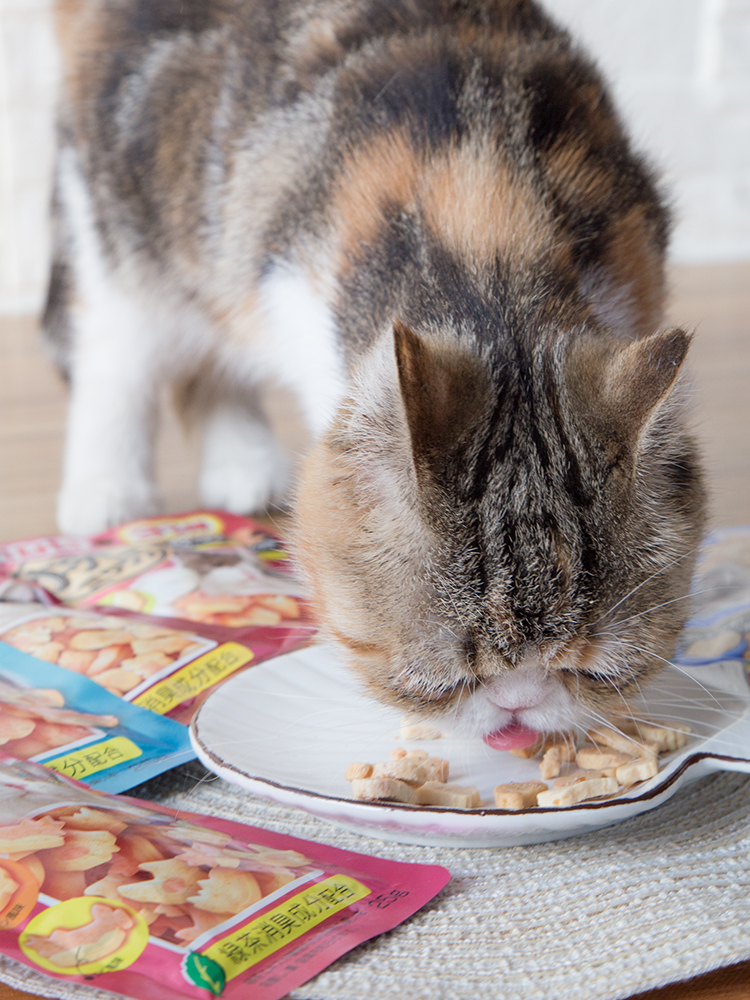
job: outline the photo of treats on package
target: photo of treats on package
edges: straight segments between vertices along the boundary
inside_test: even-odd
[[[703,666],[728,660],[738,660],[744,663],[750,677],[750,528],[744,527],[716,529],[706,538],[697,562],[693,591],[702,598],[682,634],[675,658],[676,662],[685,666]]]
[[[126,702],[86,676],[37,658],[0,641],[0,750],[20,759],[37,761],[54,770],[108,791],[123,791],[194,756],[186,728],[172,719],[161,717],[137,705]],[[0,821],[4,815],[0,801]]]
[[[64,604],[118,609],[139,614],[186,621],[229,630],[276,627],[309,630],[311,625],[303,588],[294,575],[282,540],[251,520],[224,513],[201,511],[191,514],[132,522],[94,538],[83,548],[79,539],[68,540],[61,536],[0,545],[0,570],[5,576],[40,586]]]
[[[228,821],[172,811],[142,801],[98,794],[40,769],[0,755],[0,796],[5,807],[0,821],[0,951],[35,970],[64,980],[93,981],[99,987],[142,1000],[213,995],[251,995],[259,1000],[278,1000],[357,944],[399,924],[430,899],[447,883],[449,872],[436,866],[398,863],[362,855]]]
[[[102,735],[102,727],[110,728],[119,724],[115,715],[98,715],[66,709],[64,696],[54,688],[25,688],[4,680],[0,670],[0,744],[6,752],[22,759],[30,759],[61,747],[71,749]]]
[[[111,692],[131,700],[156,680],[168,675],[180,666],[215,646],[215,642],[166,627],[112,616],[78,615],[63,610],[56,614],[37,614],[0,633],[0,640],[35,657],[90,677]]]
[[[229,922],[252,905],[316,870],[310,859],[296,851],[269,850],[260,845],[234,843],[231,837],[183,822],[145,824],[142,816],[126,811],[65,805],[14,825],[0,823],[0,852],[23,862],[39,875],[41,892],[57,903],[81,896],[102,897],[133,909],[148,925],[150,935],[184,948],[210,932],[215,926]],[[30,851],[30,845],[47,845]]]
[[[10,588],[0,600],[0,641],[37,658],[88,677],[119,696],[186,725],[214,687],[232,673],[308,642],[317,631],[282,541],[250,519],[201,510],[191,514],[131,522],[90,540],[55,535],[0,545],[0,574]],[[33,594],[45,596],[44,611],[39,603],[19,603],[25,588],[33,588]]]

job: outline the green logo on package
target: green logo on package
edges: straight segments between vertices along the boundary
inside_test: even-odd
[[[220,995],[225,986],[226,976],[221,966],[212,959],[198,952],[191,952],[186,958],[184,965],[184,975],[198,987],[206,988],[216,996]]]

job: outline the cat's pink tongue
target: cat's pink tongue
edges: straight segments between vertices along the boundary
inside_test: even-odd
[[[527,747],[535,743],[539,737],[539,732],[519,724],[514,723],[500,730],[484,736],[485,743],[495,750],[508,750]]]

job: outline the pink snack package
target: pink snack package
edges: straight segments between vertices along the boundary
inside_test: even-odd
[[[308,641],[316,632],[301,584],[294,575],[282,540],[251,519],[216,511],[198,511],[131,522],[91,539],[51,536],[0,545],[0,640],[30,655],[89,677],[115,694],[152,711],[186,724],[216,684],[239,669],[291,650]]]
[[[0,790],[4,806],[0,826],[0,952],[41,973],[65,981],[84,982],[139,1000],[204,1000],[208,995],[277,1000],[316,975],[351,948],[403,922],[440,891],[451,876],[443,867],[395,862],[342,850],[226,820],[171,810],[137,799],[96,792],[37,766],[1,755]]]

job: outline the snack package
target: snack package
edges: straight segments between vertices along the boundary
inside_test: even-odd
[[[675,662],[688,666],[707,666],[727,660],[745,660],[750,677],[750,527],[733,527],[715,530],[705,540],[698,559],[692,589],[696,607],[680,638],[680,646],[675,657]]]
[[[26,654],[0,642],[0,748],[16,757],[43,763],[45,767],[108,791],[123,791],[194,757],[186,727],[122,700],[88,678]],[[0,806],[0,820],[6,814]]]
[[[282,541],[248,518],[210,511],[134,521],[89,540],[58,535],[0,545],[0,568],[7,598],[0,605],[0,640],[33,656],[87,676],[125,699],[186,724],[215,684],[239,669],[291,650],[309,640],[315,632],[300,583],[294,577]],[[18,603],[30,594],[33,601],[46,594],[45,611],[36,603]]]
[[[216,818],[167,810],[135,799],[102,795],[37,767],[4,757],[0,758],[0,952],[57,980],[84,982],[139,1000],[205,999],[209,995],[278,1000],[358,944],[401,923],[434,896],[448,881],[450,873],[438,866],[402,863],[366,856]]]

